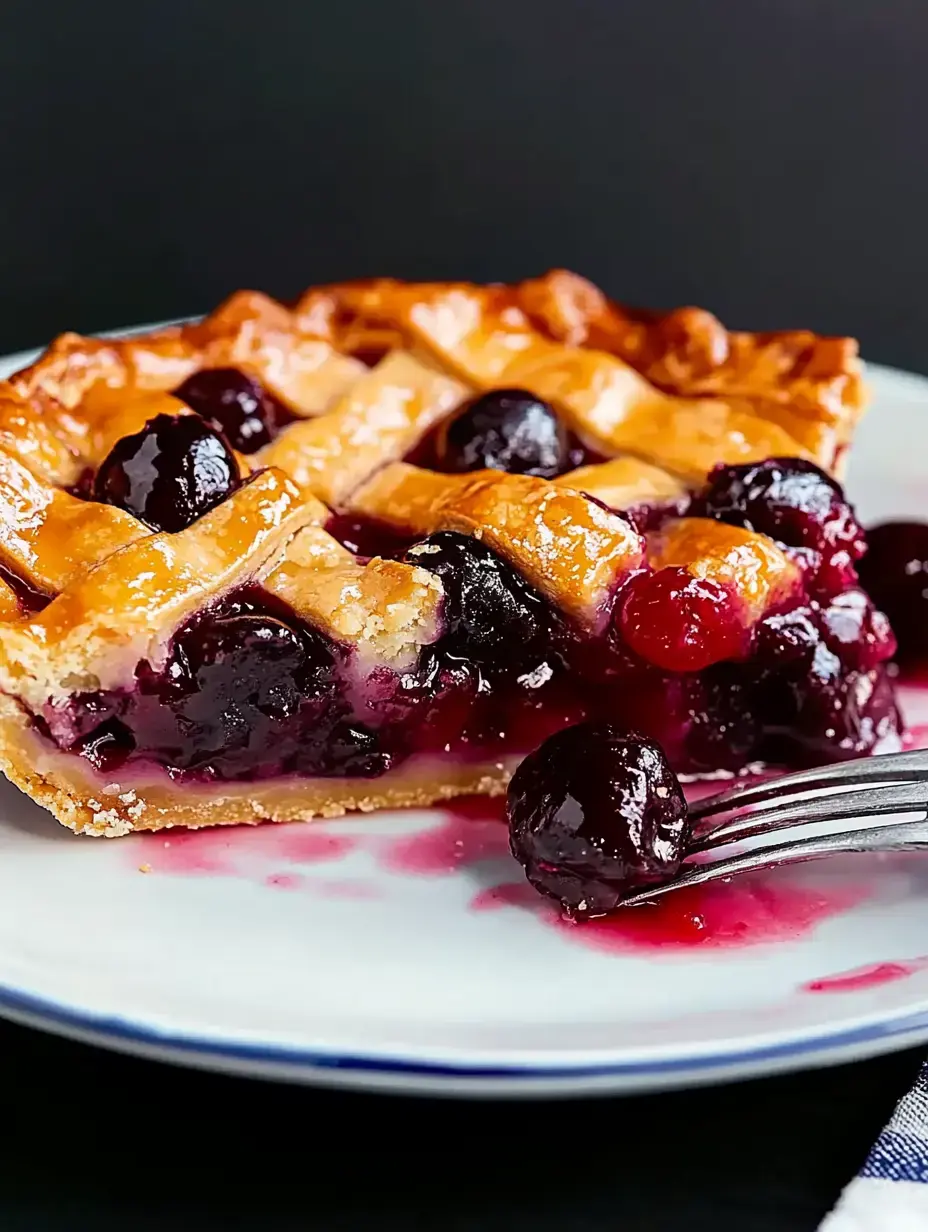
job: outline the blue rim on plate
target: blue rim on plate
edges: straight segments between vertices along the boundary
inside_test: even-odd
[[[178,1060],[210,1069],[256,1064],[287,1071],[287,1077],[301,1070],[316,1081],[321,1073],[396,1076],[454,1089],[454,1084],[498,1082],[509,1085],[616,1079],[617,1090],[625,1079],[667,1079],[666,1086],[684,1085],[689,1074],[696,1082],[700,1073],[723,1078],[727,1071],[756,1070],[758,1076],[778,1062],[808,1061],[811,1066],[826,1052],[838,1064],[851,1052],[862,1057],[879,1052],[889,1040],[897,1048],[899,1037],[910,1033],[912,1046],[928,1040],[928,1009],[856,1027],[806,1036],[787,1042],[659,1060],[557,1066],[537,1065],[489,1066],[340,1053],[269,1044],[245,1044],[167,1032],[129,1020],[79,1010],[0,985],[0,1016],[44,1027],[59,1034],[87,1036],[125,1051],[161,1050]]]

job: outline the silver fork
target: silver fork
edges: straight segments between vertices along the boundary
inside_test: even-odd
[[[699,853],[711,853],[748,839],[761,838],[769,841],[745,851],[685,866],[674,880],[630,894],[620,905],[635,906],[679,889],[750,872],[839,853],[876,852],[928,849],[928,749],[903,753],[874,756],[792,774],[757,784],[744,783],[697,802],[688,809],[693,828],[685,859]],[[791,828],[817,824],[823,829],[792,840],[776,841]],[[906,813],[919,813],[919,818],[878,825],[865,824],[871,818]],[[861,823],[840,832],[828,832],[825,828],[839,821]]]

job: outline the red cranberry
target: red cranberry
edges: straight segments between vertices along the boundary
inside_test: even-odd
[[[858,569],[861,583],[879,609],[886,613],[898,642],[897,657],[901,663],[911,666],[928,660],[928,523],[899,521],[878,525],[868,532],[868,550]]]
[[[445,531],[431,535],[408,550],[405,560],[437,574],[442,583],[445,594],[444,627],[441,649],[449,654],[474,661],[484,667],[513,668],[534,650],[547,626],[548,609],[543,599],[507,564],[480,541],[455,532]]]
[[[190,525],[227,497],[240,481],[239,467],[225,439],[195,415],[172,416],[160,414],[147,422],[139,432],[122,438],[114,446],[99,468],[94,485],[95,500],[122,508],[158,531],[177,532]]]
[[[645,660],[667,671],[676,672],[698,671],[714,663],[740,656],[745,650],[747,637],[742,616],[735,598],[728,590],[711,580],[696,578],[683,568],[669,567],[635,579],[629,584],[619,615],[622,636],[630,648]]]
[[[577,915],[598,915],[614,909],[633,890],[672,879],[681,865],[688,828],[684,794],[659,745],[640,736],[624,734],[609,724],[583,723],[553,735],[521,763],[510,784],[507,801],[511,849],[533,886]]]
[[[520,389],[500,389],[488,392],[468,402],[438,430],[435,441],[435,456],[438,469],[454,473],[488,469],[553,478],[569,467],[569,444],[567,432],[550,406],[527,391]]]
[[[285,407],[255,380],[234,368],[202,369],[188,378],[174,391],[174,395],[203,417],[214,429],[223,433],[234,448],[247,455],[264,447],[293,416]]]
[[[812,462],[794,458],[774,458],[758,463],[717,467],[710,475],[707,488],[695,504],[694,512],[764,534],[789,547],[813,549],[829,562],[839,553],[848,564],[860,558],[865,548],[863,532],[839,484]]]

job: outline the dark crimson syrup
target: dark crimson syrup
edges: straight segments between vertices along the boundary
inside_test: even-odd
[[[553,923],[571,940],[603,952],[622,954],[665,949],[722,948],[728,949],[794,939],[806,934],[826,919],[850,909],[867,896],[861,887],[844,886],[830,889],[788,881],[779,873],[755,877],[745,877],[682,889],[652,903],[616,911],[610,916],[578,924],[559,915]]]
[[[389,559],[400,559],[415,541],[415,537],[395,531],[390,527],[373,519],[338,513],[331,515],[325,525],[325,530],[351,552],[365,560],[378,556]]]

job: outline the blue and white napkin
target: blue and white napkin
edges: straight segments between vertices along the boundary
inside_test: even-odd
[[[925,1063],[912,1089],[899,1103],[890,1121],[874,1145],[860,1173],[845,1189],[836,1207],[821,1226],[820,1232],[928,1232],[928,1063]]]

